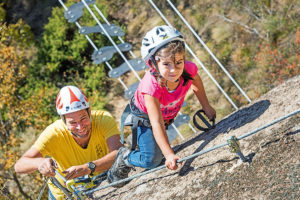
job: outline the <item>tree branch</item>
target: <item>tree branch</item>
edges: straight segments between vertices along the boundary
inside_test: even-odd
[[[18,188],[20,192],[25,198],[26,199],[30,199],[31,200],[33,199],[24,192],[22,187],[19,181],[15,172],[11,170],[10,171],[13,177],[14,182],[16,183]]]
[[[261,34],[259,32],[256,28],[252,28],[247,25],[237,21],[232,20],[223,15],[219,15],[220,18],[227,22],[236,24],[244,28],[245,30],[246,31],[252,34],[255,34],[262,39],[268,41],[266,37],[265,37]]]
[[[248,7],[244,7],[245,9],[249,14],[249,15],[253,17],[257,20],[261,22],[262,21],[261,17],[256,14]]]

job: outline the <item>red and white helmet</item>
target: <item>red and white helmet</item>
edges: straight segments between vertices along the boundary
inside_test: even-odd
[[[161,25],[163,26],[157,26],[152,29],[148,32],[146,34],[142,41],[141,49],[141,53],[142,57],[147,64],[149,62],[148,61],[152,55],[154,55],[157,50],[166,44],[172,41],[173,41],[177,40],[185,42],[184,41],[183,37],[180,32],[172,27],[165,25]]]
[[[56,106],[57,112],[59,115],[63,115],[85,109],[89,108],[89,103],[87,98],[85,94],[78,88],[74,86],[66,86],[62,88],[61,89],[57,96],[56,101]]]

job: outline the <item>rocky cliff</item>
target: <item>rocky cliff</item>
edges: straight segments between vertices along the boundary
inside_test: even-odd
[[[116,189],[111,187],[94,193],[96,199],[180,199],[299,199],[300,193],[300,115],[297,114],[240,141],[241,148],[244,155],[251,159],[250,163],[244,163],[234,154],[229,151],[228,147],[223,147],[185,162],[181,166],[177,171],[172,171],[165,169],[134,179],[128,184],[120,189]],[[234,135],[238,137],[263,126],[300,108],[300,76],[293,78],[273,89],[250,104],[241,108],[223,119],[217,123],[216,128],[207,132],[200,132],[192,138],[179,145],[174,147],[178,155],[182,158],[205,149],[212,147],[225,142],[229,137]],[[131,172],[130,176],[142,172],[142,168],[135,171]],[[108,184],[105,181],[102,185]]]

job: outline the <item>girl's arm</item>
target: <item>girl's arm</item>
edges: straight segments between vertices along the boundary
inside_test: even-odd
[[[145,101],[145,105],[147,109],[149,118],[151,123],[154,137],[157,143],[166,159],[166,167],[169,169],[173,170],[177,169],[178,166],[177,166],[176,162],[179,158],[174,152],[170,146],[166,132],[163,117],[160,108],[160,104],[158,99],[152,96],[145,94],[144,97]]]
[[[215,115],[216,115],[216,111],[210,105],[206,95],[202,81],[199,75],[197,73],[192,82],[191,88],[192,88],[199,101],[202,106],[202,107],[205,112],[205,113],[210,120],[212,120]]]

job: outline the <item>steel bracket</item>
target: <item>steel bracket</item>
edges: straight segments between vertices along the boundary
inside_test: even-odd
[[[130,69],[126,62],[125,62],[118,67],[113,69],[114,70],[109,71],[109,76],[112,78],[117,78],[119,77],[130,70]],[[142,59],[134,59],[132,60],[128,60],[128,61],[135,71],[140,71],[146,69],[147,65],[145,63]]]
[[[66,19],[67,19],[69,23],[73,23],[73,22],[77,21],[77,19],[81,17],[83,13],[83,8],[85,7],[83,3],[81,2],[77,3],[76,3],[70,6],[67,11],[65,11],[64,15]],[[85,0],[88,5],[93,4],[97,1],[94,0]]]
[[[124,33],[122,29],[118,26],[113,24],[109,25],[106,24],[102,24],[103,27],[110,36],[124,36]],[[79,29],[79,33],[82,34],[86,35],[92,33],[98,33],[98,32],[104,35],[106,34],[104,32],[99,25],[95,25],[97,26],[90,27],[84,26],[86,27],[82,27]]]
[[[109,60],[113,57],[113,54],[117,52],[117,51],[114,46],[106,46],[94,51],[92,55],[92,59],[94,64],[100,64]],[[127,43],[124,43],[117,45],[118,47],[122,52],[131,50],[132,46],[131,44]]]

